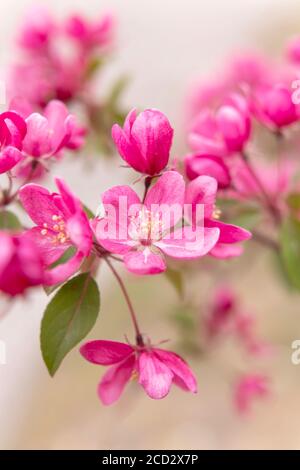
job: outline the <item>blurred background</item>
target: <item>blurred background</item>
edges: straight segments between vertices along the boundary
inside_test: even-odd
[[[219,263],[217,275],[220,281],[230,280],[248,307],[256,313],[260,334],[276,345],[276,352],[264,367],[272,379],[272,394],[264,402],[260,402],[249,416],[240,417],[232,406],[232,374],[243,368],[237,350],[228,345],[208,356],[183,352],[198,375],[199,395],[192,396],[174,389],[166,399],[158,402],[148,399],[133,381],[119,402],[111,408],[103,407],[96,396],[96,386],[104,369],[85,363],[76,349],[68,355],[54,379],[50,378],[41,358],[39,347],[39,324],[48,299],[43,292],[35,291],[24,301],[17,302],[0,323],[0,340],[7,342],[7,365],[0,365],[0,449],[124,449],[300,449],[300,408],[298,404],[300,389],[300,367],[291,364],[291,341],[300,339],[299,296],[287,290],[273,270],[269,252],[251,245],[244,256],[238,260]],[[291,35],[300,31],[300,5],[298,0],[209,0],[151,0],[90,0],[84,4],[79,0],[51,0],[36,2],[48,6],[58,18],[75,11],[95,17],[108,10],[114,11],[118,21],[117,49],[99,84],[99,90],[105,89],[112,79],[124,73],[131,79],[124,95],[124,107],[156,107],[165,112],[176,130],[172,155],[181,155],[185,150],[183,126],[183,106],[189,84],[195,78],[208,75],[233,51],[257,49],[272,55],[280,54],[283,43]],[[137,279],[123,273],[145,331],[156,341],[161,340],[161,332],[172,340],[170,345],[180,349],[172,313],[178,308],[178,294],[165,278]],[[118,159],[98,158],[95,163],[86,167],[80,158],[69,157],[56,169],[94,212],[100,202],[100,194],[111,185],[125,182],[129,173],[120,171]],[[125,304],[109,274],[104,269],[99,277],[102,299],[100,318],[89,338],[109,338],[122,341],[125,334],[132,334]],[[1,22],[0,35],[1,41],[0,64],[3,71],[12,58],[15,34],[25,12],[32,2],[21,0],[0,3]],[[205,299],[210,293],[215,282],[209,262],[203,262],[200,274],[191,277],[189,288]]]

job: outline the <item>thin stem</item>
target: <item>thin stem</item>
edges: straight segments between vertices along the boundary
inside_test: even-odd
[[[274,240],[270,238],[266,235],[260,232],[253,230],[252,229],[253,240],[257,242],[266,246],[277,253],[279,252],[280,248],[279,244]]]
[[[147,176],[145,179],[144,184],[144,193],[142,201],[144,203],[149,189],[151,185],[152,179],[152,177],[151,176]]]
[[[104,258],[105,261],[114,275],[119,284],[127,304],[136,334],[136,340],[138,345],[142,346],[143,344],[143,338],[138,324],[137,317],[130,299],[129,295],[123,282],[120,276],[108,258]]]
[[[241,157],[249,172],[256,183],[258,187],[265,202],[267,208],[272,216],[274,221],[276,225],[280,224],[281,219],[280,214],[277,208],[274,204],[266,190],[264,186],[256,172],[250,162],[248,157],[246,153],[241,153]]]

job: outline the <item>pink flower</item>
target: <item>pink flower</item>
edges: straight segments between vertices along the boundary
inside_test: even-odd
[[[223,157],[234,152],[241,152],[249,139],[251,127],[250,115],[247,102],[241,95],[233,94],[227,98],[219,108],[214,112],[210,110],[205,110],[199,113],[194,122],[189,138],[189,142],[193,149],[199,152],[211,154]]]
[[[270,392],[269,387],[269,379],[263,375],[257,374],[248,374],[241,377],[238,381],[235,386],[234,395],[234,402],[236,407],[239,412],[243,414],[249,412],[251,409],[253,402],[256,398],[263,398],[268,396]]]
[[[236,297],[233,292],[228,286],[223,286],[218,288],[214,294],[213,301],[206,319],[206,327],[208,335],[211,338],[221,333],[228,332],[232,331],[233,323],[235,315],[236,307]]]
[[[27,133],[23,141],[23,151],[24,159],[21,165],[18,166],[15,173],[16,176],[25,178],[29,176],[31,180],[42,177],[45,171],[43,163],[53,157],[57,159],[61,156],[60,152],[65,148],[76,149],[82,145],[84,140],[85,129],[79,125],[75,116],[69,113],[67,107],[61,102],[57,100],[50,101],[42,114],[34,112],[26,116],[30,106],[25,104],[24,101],[14,100],[11,105],[12,109],[19,110],[24,113],[25,120],[27,127]]]
[[[80,202],[71,192],[65,183],[60,179],[56,178],[56,183],[60,194],[50,192],[41,186],[34,184],[27,184],[20,189],[19,194],[22,205],[33,221],[37,226],[26,232],[32,238],[41,251],[42,256],[45,268],[48,268],[55,262],[65,253],[67,249],[73,246],[77,249],[73,257],[66,262],[52,269],[48,269],[45,274],[45,284],[51,285],[65,281],[79,269],[84,257],[89,256],[92,246],[92,234],[87,216],[83,210]]]
[[[254,169],[267,193],[275,206],[279,209],[281,209],[284,202],[284,197],[292,187],[292,183],[293,177],[296,171],[296,167],[295,162],[291,161],[286,154],[280,161],[275,163],[255,162],[253,164]],[[234,188],[231,192],[232,197],[242,200],[248,201],[250,199],[261,197],[261,189],[245,164],[241,159],[238,159],[233,162],[230,170]]]
[[[205,324],[209,341],[222,334],[223,335],[228,334],[235,335],[242,345],[248,354],[255,356],[267,356],[271,351],[271,346],[258,338],[256,332],[256,320],[254,315],[244,312],[237,296],[233,289],[228,286],[222,286],[217,288],[214,293],[212,301],[205,319]]]
[[[147,109],[136,116],[136,110],[132,110],[127,116],[123,128],[116,124],[112,127],[112,137],[121,156],[132,168],[141,173],[149,175],[155,175],[160,173],[168,164],[169,156],[173,135],[173,130],[168,120],[164,114],[157,110],[153,109]]]
[[[296,64],[299,64],[300,60],[300,38],[299,36],[295,36],[288,41],[286,48],[286,54],[288,59],[292,62]]]
[[[299,120],[299,106],[293,103],[292,96],[292,90],[287,86],[283,84],[277,84],[273,85],[269,85],[261,87],[257,90],[253,96],[252,103],[252,110],[256,118],[264,125],[274,130],[283,128],[283,127],[291,125]]]
[[[46,9],[40,6],[35,5],[29,9],[26,15],[25,20],[18,37],[18,43],[21,47],[29,50],[34,53],[40,53],[45,52],[49,44],[50,37],[55,33],[56,28],[52,18],[49,13]]]
[[[204,226],[208,228],[215,228],[219,229],[219,238],[214,247],[210,250],[209,254],[218,258],[227,258],[240,255],[243,250],[242,246],[237,243],[247,240],[251,238],[251,233],[243,228],[217,220],[220,214],[215,205],[218,185],[216,180],[209,176],[199,176],[187,185],[185,200],[185,202],[191,206],[190,218],[193,224],[203,223],[202,214],[199,221],[197,217],[197,205],[204,205]]]
[[[0,291],[1,291],[11,296],[15,296],[22,293],[30,287],[39,285],[43,283],[43,268],[41,256],[37,246],[25,235],[13,235],[0,230]]]
[[[82,47],[87,48],[102,47],[106,46],[112,42],[115,21],[113,16],[111,14],[107,14],[98,20],[94,21],[88,21],[79,15],[73,15],[66,20],[65,29],[66,33],[73,39],[77,41]]]
[[[165,255],[178,259],[193,259],[203,256],[212,250],[219,238],[219,229],[215,227],[201,228],[194,230],[187,226],[170,231],[178,222],[182,221],[185,189],[185,184],[182,176],[177,171],[169,171],[164,173],[148,192],[143,204],[135,192],[128,186],[117,186],[110,189],[103,194],[102,201],[106,214],[103,218],[94,220],[94,227],[96,238],[103,247],[110,252],[124,255],[124,263],[129,271],[136,274],[157,274],[166,270]]]
[[[216,179],[218,183],[218,187],[221,189],[225,189],[229,187],[231,183],[231,178],[228,166],[227,166],[222,158],[214,155],[201,154],[202,153],[197,153],[193,154],[189,154],[184,158],[185,172],[189,180],[193,180],[199,176],[204,175],[210,176]]]
[[[75,116],[70,114],[66,106],[61,102],[57,100],[52,100],[46,107],[42,115],[38,113],[32,113],[26,118],[27,130],[27,134],[23,143],[23,150],[26,154],[36,158],[47,157],[57,154],[63,147],[74,146],[73,142],[74,136],[77,137],[78,132],[83,131],[78,129],[78,125]]]
[[[263,356],[269,356],[273,351],[271,345],[259,339],[256,334],[256,318],[251,314],[240,311],[236,312],[234,326],[235,332],[236,334],[243,344],[247,351],[250,355],[262,357]]]
[[[187,391],[197,393],[197,381],[192,371],[183,359],[175,353],[157,348],[150,345],[134,346],[118,342],[102,340],[96,340],[85,343],[81,348],[80,352],[85,359],[92,363],[107,366],[111,366],[103,377],[98,387],[98,396],[104,405],[110,405],[117,401],[121,395],[127,383],[137,374],[139,383],[144,389],[148,396],[153,399],[162,399],[169,393],[172,383]]]
[[[23,157],[22,152],[23,141],[27,131],[26,124],[22,117],[16,113],[11,111],[7,111],[0,114],[0,174],[11,170],[15,165],[21,161]]]

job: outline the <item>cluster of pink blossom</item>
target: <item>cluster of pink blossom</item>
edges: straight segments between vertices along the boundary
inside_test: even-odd
[[[77,14],[71,16],[60,22],[55,20],[47,10],[40,6],[34,6],[28,11],[23,24],[20,28],[17,39],[17,44],[22,54],[20,58],[12,67],[10,74],[10,95],[24,97],[32,106],[43,108],[50,100],[57,99],[65,102],[85,95],[88,91],[90,75],[97,66],[101,56],[111,48],[114,32],[114,19],[110,13],[96,20],[88,20]]]
[[[175,260],[179,267],[207,256],[220,261],[241,255],[246,241],[252,238],[272,248],[279,257],[291,282],[300,289],[300,189],[293,177],[298,168],[294,153],[300,144],[295,136],[300,117],[300,107],[292,96],[300,54],[300,40],[291,41],[287,50],[287,60],[279,65],[257,56],[246,55],[233,61],[218,79],[197,87],[190,98],[187,124],[188,142],[193,152],[183,158],[184,165],[169,163],[174,131],[167,117],[157,109],[129,112],[125,120],[116,118],[111,130],[112,142],[128,168],[139,174],[140,193],[128,185],[115,186],[103,192],[96,216],[86,208],[61,177],[56,179],[57,193],[33,182],[46,172],[50,159],[59,161],[66,149],[75,150],[83,146],[86,130],[68,110],[65,103],[75,100],[88,104],[89,112],[95,108],[89,95],[90,79],[102,56],[112,46],[114,20],[109,15],[97,21],[89,21],[75,15],[59,24],[46,12],[40,9],[30,14],[19,34],[18,43],[22,52],[21,60],[12,68],[9,109],[0,115],[0,173],[8,176],[8,186],[0,193],[0,290],[11,299],[26,294],[30,287],[43,286],[47,293],[56,292],[46,309],[42,323],[41,336],[42,355],[52,376],[68,352],[85,338],[95,324],[99,310],[99,291],[94,276],[102,264],[106,264],[119,284],[126,300],[135,335],[133,344],[104,340],[87,341],[79,350],[88,362],[110,367],[98,386],[98,396],[106,406],[116,401],[131,378],[136,377],[150,398],[159,399],[167,395],[173,383],[186,391],[197,392],[197,381],[189,366],[176,354],[156,346],[140,328],[138,318],[124,283],[115,267],[116,260],[131,274],[145,276],[168,274]],[[254,318],[241,309],[233,293],[229,289],[216,292],[213,304],[205,321],[206,340],[213,345],[217,338],[238,338],[248,356],[262,356],[269,348],[256,337]],[[247,411],[254,397],[269,394],[268,378],[256,372],[240,378],[235,390],[235,401],[239,411]],[[258,142],[266,133],[275,140],[278,158],[267,163],[256,159]],[[13,212],[6,209],[18,200],[34,224],[31,228],[21,225]],[[237,221],[239,215],[247,215],[250,207],[260,219],[253,228]],[[12,182],[18,177],[22,184],[15,190]],[[61,45],[61,41],[69,45],[65,54]],[[265,231],[260,232],[260,222]]]
[[[278,223],[286,212],[285,195],[296,188],[292,177],[297,169],[297,161],[293,158],[297,145],[293,137],[297,131],[300,117],[299,100],[295,99],[299,63],[296,52],[299,45],[299,39],[289,44],[285,60],[279,63],[270,61],[268,58],[254,54],[246,54],[232,59],[222,72],[217,75],[221,78],[201,83],[194,87],[189,96],[187,126],[188,142],[192,152],[185,157],[185,171],[188,178],[192,180],[204,172],[216,178],[224,197],[261,204]],[[264,161],[259,157],[263,152],[258,145],[267,133],[273,134],[277,142],[277,160]],[[287,151],[287,145],[291,140],[293,147]]]
[[[32,183],[25,184],[20,188],[18,195],[23,207],[35,224],[33,228],[25,230],[16,242],[16,235],[11,235],[10,243],[14,243],[14,254],[3,260],[1,289],[12,295],[19,293],[31,285],[41,284],[55,286],[65,282],[79,270],[85,260],[92,256],[107,260],[109,267],[116,254],[130,272],[141,275],[159,274],[167,269],[168,257],[180,260],[193,260],[208,254],[221,258],[230,250],[240,255],[240,247],[234,248],[235,244],[250,238],[250,233],[245,229],[218,221],[215,203],[218,182],[212,177],[201,176],[187,185],[179,171],[168,169],[169,156],[172,142],[173,130],[166,116],[158,110],[148,109],[137,116],[135,111],[130,112],[125,121],[123,129],[116,125],[112,129],[113,138],[121,156],[130,167],[140,172],[144,187],[142,200],[130,186],[118,186],[110,188],[102,196],[102,214],[89,219],[81,203],[61,179],[56,179],[58,193],[51,193],[42,186]],[[116,400],[134,371],[138,373],[140,383],[151,398],[163,398],[168,392],[172,382],[187,390],[196,392],[196,381],[188,366],[175,354],[153,347],[140,331],[131,302],[126,294],[136,333],[136,346],[129,346],[107,341],[93,341],[84,345],[80,351],[89,361],[105,365],[115,364],[104,377],[99,388],[99,395],[104,403],[109,404]],[[24,125],[23,148],[35,157],[57,151],[73,137],[71,131],[67,138],[61,129],[73,129],[67,116],[65,124],[52,132],[50,141],[44,138],[51,120],[36,114],[27,117],[27,132],[35,132],[31,139],[25,134],[26,124]],[[31,270],[14,269],[14,263],[23,264],[31,247],[32,253]],[[66,261],[57,263],[70,247],[75,251]],[[48,106],[47,117],[52,109],[63,105],[56,101]],[[187,220],[183,220],[185,202],[189,208]],[[203,217],[198,218],[197,205],[203,207]],[[126,201],[126,211],[120,203],[123,197]],[[169,213],[175,204],[179,210]],[[124,285],[117,274],[117,278],[124,290]],[[22,243],[26,243],[26,252]]]

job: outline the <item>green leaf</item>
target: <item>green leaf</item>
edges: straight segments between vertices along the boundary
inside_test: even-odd
[[[50,266],[50,270],[51,269],[59,265],[67,262],[70,258],[74,256],[76,249],[74,246],[71,246],[63,253],[61,257]],[[45,292],[48,296],[50,295],[62,285],[60,284],[62,283],[50,286],[43,286],[43,288]]]
[[[87,206],[83,205],[83,209],[86,214],[88,218],[88,219],[92,219],[96,217],[95,216],[94,214]]]
[[[100,304],[100,294],[96,283],[89,273],[83,273],[73,278],[61,287],[48,305],[45,311],[41,326],[41,349],[44,361],[51,376],[54,375],[67,353],[74,347],[90,332],[96,321],[99,312]]]
[[[287,276],[289,280],[293,286],[300,290],[300,221],[292,217],[284,221],[281,230],[280,238],[281,244],[281,254],[283,266],[285,270]]]
[[[165,273],[166,277],[176,290],[180,297],[184,296],[183,295],[183,281],[181,272],[177,270],[172,269],[169,267]]]
[[[0,215],[0,229],[3,230],[18,230],[22,228],[21,224],[16,215],[13,213],[7,210],[1,210]]]

